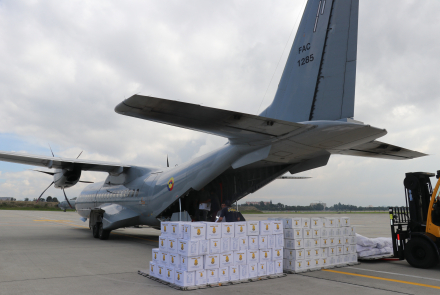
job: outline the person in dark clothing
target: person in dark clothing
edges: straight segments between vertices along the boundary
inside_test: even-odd
[[[211,191],[211,212],[210,210],[211,216],[211,222],[215,222],[217,214],[217,212],[221,209],[220,204],[220,202],[217,194],[213,191]]]
[[[199,193],[199,205],[198,209],[199,220],[202,221],[207,221],[207,216],[211,206],[210,201],[211,203],[210,194],[207,189],[203,188],[202,188]]]
[[[226,220],[226,222],[234,222],[245,221],[245,219],[242,214],[233,208],[231,206],[231,202],[228,200],[227,200],[222,204],[222,208],[218,222],[222,222],[223,218],[227,219]]]

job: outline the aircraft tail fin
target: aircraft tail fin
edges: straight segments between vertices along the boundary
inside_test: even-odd
[[[304,13],[295,38],[273,102],[260,116],[293,122],[299,122],[321,120],[337,120],[343,118],[352,118],[354,114],[354,104],[357,46],[359,0],[308,0]]]

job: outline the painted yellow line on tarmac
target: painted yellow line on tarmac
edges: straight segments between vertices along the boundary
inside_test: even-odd
[[[431,285],[417,283],[399,280],[390,279],[386,278],[371,276],[358,274],[346,272],[338,271],[334,270],[324,269],[323,271],[342,274],[355,276],[367,278],[380,280],[394,282],[405,284],[413,285],[418,286],[425,287],[429,288],[440,289],[440,287]]]

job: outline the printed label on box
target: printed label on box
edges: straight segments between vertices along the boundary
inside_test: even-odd
[[[234,237],[230,238],[230,251],[235,251],[239,250],[239,248],[240,238],[238,237]]]
[[[259,254],[259,250],[248,250],[247,253],[247,263],[258,263],[260,261]]]
[[[229,268],[231,267],[224,267],[219,269],[219,273],[218,278],[219,276],[219,282],[222,283],[220,282],[225,282],[229,281]]]
[[[272,250],[270,249],[262,249],[259,254],[260,256],[260,262],[262,262],[271,261],[272,257]]]
[[[234,265],[234,259],[233,252],[227,252],[225,253],[221,253],[220,256],[220,267],[228,267],[232,265]]]
[[[234,263],[238,265],[246,264],[247,262],[247,252],[246,250],[244,251],[235,251],[234,254]]]
[[[172,238],[170,236],[167,240],[167,251],[170,253],[177,253],[177,251],[178,243],[176,238]]]
[[[181,257],[180,259],[180,254],[170,253],[169,256],[169,262],[170,266],[171,266],[177,269],[180,268],[180,263]]]
[[[235,230],[234,232],[235,227],[233,223],[220,223],[222,228],[222,238],[230,238],[235,236]]]
[[[271,222],[272,226],[272,234],[282,234],[283,232],[283,222],[280,220],[276,220],[278,221],[273,221]]]
[[[267,263],[265,262],[260,262],[262,263],[258,263],[257,268],[258,266],[258,276],[263,276],[267,275],[267,269],[266,271]]]
[[[259,249],[267,249],[267,236],[265,235],[260,235],[258,241],[259,245]]]
[[[247,224],[247,235],[250,236],[258,236],[260,232],[259,231],[259,222],[257,221],[248,221]]]
[[[239,267],[237,266],[230,266],[229,269],[229,281],[235,281],[240,280],[240,276]],[[247,265],[246,266],[247,268]]]
[[[284,253],[283,248],[274,248],[273,250],[272,248],[272,253],[271,257],[272,261],[279,260],[281,259],[282,260],[284,255],[283,255]]]
[[[260,235],[267,235],[272,234],[272,222],[268,220],[262,220],[264,221],[260,221]]]
[[[221,253],[221,239],[214,238],[209,240],[209,250],[208,248],[209,254]]]
[[[258,244],[259,237],[257,236],[249,236],[248,239],[248,248],[252,250],[256,250],[259,249],[259,242]]]
[[[174,282],[176,285],[184,287],[189,286],[194,286],[195,273],[194,271],[190,272],[177,269],[175,269],[174,280],[175,278]]]
[[[205,285],[207,284],[206,271],[207,270],[197,270],[195,273],[195,285],[197,286],[201,285]]]
[[[274,271],[276,274],[283,273],[283,260],[278,260],[274,261]]]
[[[240,252],[242,250],[248,250],[248,238],[247,236],[245,237],[239,237],[239,248]]]
[[[222,234],[222,232],[221,223],[210,222],[206,222],[206,239],[219,238],[221,238]]]
[[[230,251],[230,240],[231,242],[230,238],[221,238],[221,251],[220,253],[226,252]]]
[[[248,264],[248,277],[250,278],[254,278],[258,276],[258,274],[257,263],[252,263]]]
[[[245,222],[235,222],[234,225],[235,228],[234,229],[235,237],[243,237],[247,236],[247,223]]]
[[[204,259],[204,269],[215,269],[220,267],[220,258],[219,254],[209,254],[211,255],[206,255]]]
[[[211,269],[206,271],[207,273],[207,283],[210,284],[218,283],[219,280],[218,269]]]
[[[178,254],[184,255],[185,256],[189,256],[198,255],[199,241],[195,240],[191,240],[179,239],[178,242],[178,248],[177,250]]]
[[[239,268],[239,280],[245,280],[249,278],[249,266],[247,265],[240,265]]]

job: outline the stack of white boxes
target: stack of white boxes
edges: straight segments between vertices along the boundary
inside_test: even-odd
[[[160,279],[181,287],[200,286],[255,279],[259,277],[283,273],[283,251],[284,245],[283,222],[279,220],[267,220],[263,221],[253,221],[229,223],[225,222],[218,223],[208,222],[161,222],[161,235],[159,239],[159,247],[152,250],[153,259],[150,263],[150,276]]]
[[[301,272],[313,270],[317,270],[357,263],[355,228],[350,225],[350,217],[318,217],[308,218],[294,217],[296,218],[282,218],[284,230],[284,270],[288,272]]]

